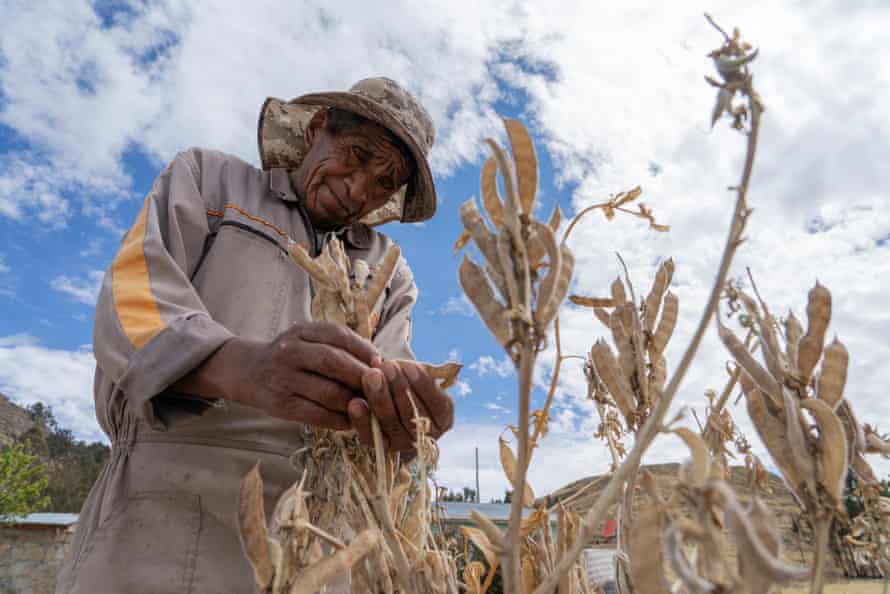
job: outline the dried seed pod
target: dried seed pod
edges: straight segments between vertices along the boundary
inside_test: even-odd
[[[628,542],[629,571],[633,587],[633,591],[642,594],[667,594],[672,591],[665,576],[663,564],[663,551],[660,537],[664,528],[665,520],[664,515],[654,503],[650,502],[640,506],[635,519],[635,529],[630,532]]]
[[[673,274],[674,267],[672,259],[669,258],[661,264],[657,272],[651,289],[645,300],[645,314],[644,318],[646,331],[652,333],[663,296],[669,285]]]
[[[465,256],[459,268],[459,277],[462,288],[477,310],[486,326],[502,346],[506,346],[512,338],[512,333],[506,308],[495,297],[484,273],[480,267],[471,260]]]
[[[840,503],[843,494],[844,480],[846,476],[848,455],[847,444],[843,425],[830,406],[821,400],[809,398],[801,401],[801,407],[811,413],[819,429],[820,436],[818,441],[819,461],[818,467],[819,481],[832,498],[835,504]]]
[[[497,254],[496,235],[489,230],[480,214],[473,198],[471,198],[462,204],[459,210],[461,222],[488,263],[492,263],[499,268],[499,259]]]
[[[850,458],[850,464],[854,453],[864,453],[866,449],[866,440],[862,425],[858,421],[852,408],[846,399],[842,399],[839,404],[835,405],[834,410],[840,419],[844,426]]]
[[[664,298],[664,303],[662,307],[662,312],[658,324],[649,344],[649,348],[650,358],[663,352],[672,334],[676,324],[678,315],[679,300],[674,293],[668,291]]]
[[[516,473],[516,459],[506,440],[499,438],[499,442],[500,460],[504,471],[510,483],[515,489]],[[530,508],[534,506],[535,497],[532,489],[527,480],[524,486],[523,496],[522,500],[525,507]]]
[[[554,232],[547,226],[537,221],[533,221],[531,227],[540,240],[548,259],[548,269],[547,274],[540,284],[540,289],[538,295],[538,310],[547,307],[553,298],[557,280],[560,276],[561,258],[561,253],[560,248],[557,244]],[[532,257],[530,249],[529,253],[530,265],[532,262]]]
[[[825,349],[817,385],[817,396],[834,410],[843,398],[843,391],[846,381],[849,356],[846,348],[836,337],[833,342]]]
[[[798,344],[798,377],[803,385],[807,385],[819,359],[822,353],[822,340],[805,333],[800,340]]]
[[[801,500],[801,487],[807,478],[802,475],[792,453],[789,449],[788,445],[786,425],[784,419],[773,413],[767,405],[768,400],[756,387],[752,387],[749,391],[745,393],[748,414],[761,440],[778,468],[784,477],[787,484],[798,500]]]
[[[260,464],[258,461],[247,474],[242,478],[239,497],[239,533],[244,552],[253,569],[255,581],[261,592],[270,586],[275,575],[275,567],[269,547],[269,535],[267,529],[263,498],[263,483],[259,470]]]
[[[497,228],[503,226],[503,204],[498,194],[496,180],[497,168],[497,164],[494,157],[489,157],[484,163],[481,171],[480,188],[484,207],[493,225]]]
[[[779,547],[770,547],[775,541],[769,515],[762,517],[761,512],[756,515],[746,515],[737,502],[734,495],[724,483],[716,487],[724,499],[727,523],[735,537],[738,548],[739,558],[744,557],[744,563],[751,573],[741,574],[743,578],[753,574],[758,575],[758,579],[752,583],[760,583],[764,581],[779,582],[802,579],[808,575],[809,569],[786,564],[776,552]],[[754,592],[767,594],[768,589],[760,591],[750,590],[753,594]],[[758,526],[754,525],[753,518],[757,518]]]
[[[392,279],[392,275],[395,274],[397,264],[402,256],[402,249],[398,246],[394,244],[387,249],[379,268],[375,271],[367,290],[368,302],[368,307],[373,311],[377,310],[383,298],[383,291]]]
[[[498,553],[485,533],[480,529],[462,525],[460,529],[465,538],[470,540],[482,553],[487,563],[489,568],[493,568],[498,562]]]
[[[616,306],[619,306],[625,303],[627,300],[625,289],[622,281],[619,277],[614,280],[610,286],[611,294]]]
[[[765,394],[772,399],[776,407],[782,407],[781,387],[772,375],[757,362],[745,346],[735,335],[732,331],[727,328],[718,320],[718,333],[721,340],[734,358],[760,389]]]
[[[659,354],[652,365],[652,367],[649,379],[649,394],[660,395],[664,388],[667,377],[667,366],[666,359],[663,355]]]
[[[582,296],[573,294],[569,296],[569,300],[574,304],[584,307],[597,308],[610,307],[614,307],[615,304],[611,298],[599,298]]]
[[[793,394],[789,390],[783,389],[782,393],[785,417],[785,434],[787,442],[786,446],[790,453],[796,469],[797,476],[802,477],[810,494],[815,494],[816,461],[809,447],[810,443],[807,432],[806,420],[801,413],[801,401]]]
[[[544,308],[538,310],[538,323],[545,327],[555,318],[559,308],[568,292],[571,283],[574,267],[574,256],[566,245],[560,246],[560,255],[561,263],[558,277],[557,277],[552,296]]]
[[[594,307],[594,313],[598,320],[604,325],[608,328],[611,328],[610,315],[606,310],[601,307]]]
[[[516,167],[516,174],[521,207],[524,214],[531,215],[533,211],[535,196],[537,188],[537,162],[533,142],[524,125],[515,119],[504,119],[504,123],[511,146]]]
[[[347,547],[303,569],[299,577],[299,581],[292,586],[289,592],[291,594],[312,594],[320,590],[338,576],[344,574],[363,558],[382,544],[382,539],[379,530],[368,529],[357,535]]]
[[[503,533],[499,529],[492,520],[477,510],[471,509],[470,513],[471,517],[485,534],[494,550],[499,555],[503,553],[505,545]]]
[[[562,214],[560,209],[557,204],[554,209],[548,222],[548,226],[555,232],[558,230],[562,220]]]
[[[803,334],[803,329],[798,319],[794,316],[793,312],[789,312],[789,314],[785,321],[786,356],[792,369],[798,369],[798,344],[800,339]]]
[[[601,339],[592,346],[591,357],[597,373],[608,389],[621,413],[629,422],[636,410],[636,405],[631,388],[625,376],[620,372],[618,364],[608,344]]]
[[[853,457],[852,467],[860,481],[866,484],[875,485],[879,483],[871,467],[865,459],[860,453],[856,453]]]
[[[615,309],[610,318],[610,328],[612,332],[613,340],[618,351],[618,357],[619,365],[623,374],[633,386],[632,380],[636,373],[636,359],[630,335],[623,325],[621,320],[624,308],[633,306],[627,303]]]
[[[711,467],[710,461],[711,457],[707,445],[700,436],[685,428],[678,428],[671,431],[682,439],[691,452],[692,460],[691,473],[689,477],[691,486],[702,487],[709,478]]]
[[[874,454],[880,454],[885,457],[890,457],[890,441],[885,440],[874,431],[867,428],[865,435],[865,453]]]
[[[832,306],[831,295],[827,288],[826,288],[817,281],[814,287],[808,294],[807,317],[808,322],[807,331],[807,335],[813,336],[824,343],[825,333],[830,322]]]

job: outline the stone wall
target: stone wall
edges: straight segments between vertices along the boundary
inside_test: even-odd
[[[0,525],[0,594],[51,594],[55,591],[56,574],[69,547],[74,527],[34,525],[6,526]]]

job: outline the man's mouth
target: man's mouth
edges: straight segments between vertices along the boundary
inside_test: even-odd
[[[327,188],[329,193],[336,203],[337,207],[341,210],[343,215],[347,218],[351,218],[355,213],[352,209],[348,208],[347,204],[340,196],[337,192],[333,190],[330,185],[325,184]]]

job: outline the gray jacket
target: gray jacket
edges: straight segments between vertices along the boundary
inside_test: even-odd
[[[267,510],[271,510],[280,493],[299,477],[300,459],[288,460],[302,444],[305,427],[229,401],[199,398],[172,392],[169,387],[235,336],[268,341],[296,322],[310,320],[310,287],[307,275],[285,253],[289,239],[319,248],[319,240],[283,168],[263,172],[232,156],[204,149],[191,149],[178,155],[158,178],[105,277],[96,311],[94,349],[97,362],[94,393],[97,418],[112,442],[112,454],[81,511],[76,536],[58,579],[57,594],[140,594],[144,593],[245,594],[253,591],[251,568],[243,555],[237,532],[237,496],[241,477],[261,459]],[[389,286],[374,341],[386,358],[414,358],[410,348],[410,315],[418,293],[409,268],[402,259]],[[355,223],[342,234],[349,256],[378,264],[392,241],[366,226]]]

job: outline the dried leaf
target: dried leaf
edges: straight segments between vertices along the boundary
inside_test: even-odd
[[[470,240],[471,236],[467,230],[463,229],[459,237],[455,243],[452,250],[453,254],[455,254],[465,247]]]
[[[253,569],[256,583],[262,591],[270,586],[275,574],[275,569],[269,548],[269,536],[266,523],[263,498],[263,483],[259,469],[261,463],[257,462],[247,474],[242,478],[239,499],[239,531],[243,550]]]
[[[508,443],[503,438],[499,438],[499,442],[500,460],[504,471],[511,485],[515,486],[517,467],[516,459]],[[523,496],[523,505],[528,508],[533,508],[535,497],[532,489],[526,480]]]
[[[548,225],[554,232],[558,231],[560,225],[562,220],[562,215],[559,205],[555,206],[548,223]]]
[[[493,568],[498,562],[498,552],[484,532],[480,529],[467,526],[462,526],[460,529],[465,538],[469,539],[480,551],[483,555],[487,563],[489,568]]]

